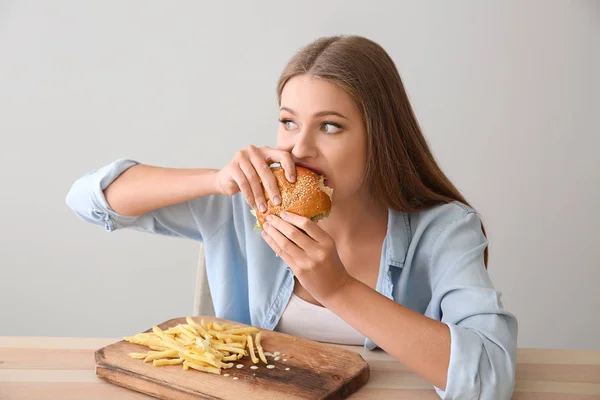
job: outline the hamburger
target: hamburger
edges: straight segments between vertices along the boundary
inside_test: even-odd
[[[278,207],[273,204],[267,192],[263,189],[264,195],[267,202],[267,210],[263,213],[252,210],[253,215],[257,218],[257,223],[254,229],[261,229],[268,215],[274,215],[279,216],[282,211],[286,211],[295,214],[308,218],[315,222],[330,215],[333,189],[324,185],[325,177],[307,168],[296,166],[296,181],[292,183],[288,181],[282,167],[272,167],[271,169],[274,174],[281,193],[281,203]]]

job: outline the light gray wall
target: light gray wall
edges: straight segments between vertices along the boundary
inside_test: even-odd
[[[600,219],[597,207],[600,203],[600,121],[600,8],[597,1],[409,2],[384,1],[222,2],[174,1],[5,1],[0,1],[0,177],[2,182],[0,244],[0,335],[120,336],[137,332],[166,319],[191,313],[197,248],[194,242],[125,231],[109,234],[78,219],[65,205],[66,192],[77,177],[117,158],[130,157],[146,163],[177,167],[222,167],[238,149],[250,143],[273,145],[277,126],[275,85],[279,72],[296,49],[321,35],[352,33],[365,35],[381,43],[396,61],[426,135],[441,164],[485,218],[491,242],[490,272],[508,308],[520,318],[520,347],[600,348]]]

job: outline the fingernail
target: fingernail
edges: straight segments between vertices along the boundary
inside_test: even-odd
[[[266,205],[264,204],[260,204],[259,209],[261,213],[264,213],[267,209]]]
[[[265,223],[264,222],[263,227],[265,230],[268,229],[269,229],[270,225],[269,223]]]
[[[297,181],[296,180],[296,176],[295,175],[291,175],[290,177],[290,181],[293,182]]]
[[[281,203],[281,198],[279,196],[275,196],[273,199],[273,203],[276,205],[280,205]]]
[[[280,216],[283,220],[287,220],[287,216],[288,216],[287,212],[282,212],[281,211]]]
[[[272,221],[273,220],[273,216],[271,215],[270,215],[266,217],[267,221]]]

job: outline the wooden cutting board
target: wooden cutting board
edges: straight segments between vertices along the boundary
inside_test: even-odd
[[[192,370],[184,370],[181,365],[156,367],[149,363],[129,357],[127,353],[148,351],[147,347],[123,341],[117,342],[96,351],[96,375],[100,378],[114,384],[163,399],[189,400],[194,399],[234,399],[238,400],[301,399],[344,399],[359,389],[368,381],[370,374],[369,366],[359,354],[329,345],[308,340],[273,331],[262,330],[262,346],[265,352],[281,352],[280,361],[275,361],[273,357],[267,357],[269,363],[276,367],[268,370],[264,363],[258,363],[258,369],[249,369],[253,364],[250,357],[245,357],[235,363],[243,364],[243,368],[234,367],[223,371],[221,375]],[[185,318],[176,318],[157,325],[164,330],[179,324],[186,324]],[[207,322],[229,323],[246,327],[246,325],[211,317],[193,317],[198,324],[202,318]]]

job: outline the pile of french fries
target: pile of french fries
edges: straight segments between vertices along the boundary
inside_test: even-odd
[[[147,353],[129,353],[128,355],[135,359],[142,359],[146,362],[152,362],[155,367],[182,364],[185,371],[191,369],[220,375],[222,370],[232,368],[235,362],[249,355],[253,363],[258,364],[261,360],[264,364],[268,364],[261,343],[261,333],[256,327],[241,327],[237,325],[221,324],[214,322],[206,324],[203,318],[199,324],[188,316],[186,320],[187,324],[181,324],[162,331],[157,325],[153,327],[152,332],[140,333],[123,339],[129,342],[146,346],[150,349]],[[258,353],[258,358],[255,353],[255,346]]]

